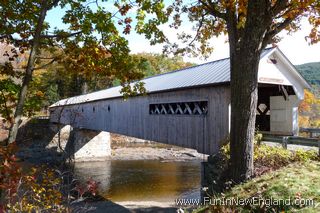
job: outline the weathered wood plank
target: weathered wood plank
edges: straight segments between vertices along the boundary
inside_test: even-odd
[[[203,153],[211,154],[217,151],[220,144],[228,135],[228,117],[228,106],[230,102],[230,91],[228,86],[216,86],[211,87],[187,89],[175,91],[151,94],[144,96],[130,98],[126,101],[120,98],[99,101],[77,105],[72,105],[64,107],[61,123],[68,124],[74,121],[73,125],[91,129],[107,131],[136,137],[185,147],[194,148]],[[189,103],[197,101],[207,101],[208,105],[208,111],[206,115],[194,115],[195,111],[200,114],[200,107],[184,104],[187,115],[178,115],[172,114],[173,110],[168,107],[166,110],[162,104],[167,103]],[[160,112],[164,114],[149,114],[149,104],[160,103]],[[62,107],[56,107],[51,114],[51,121],[58,122],[58,114]],[[71,110],[77,115],[76,119],[72,119],[73,116]],[[183,113],[183,109],[178,107],[178,112]]]

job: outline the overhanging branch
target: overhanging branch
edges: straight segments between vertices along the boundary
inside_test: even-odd
[[[205,6],[210,14],[216,17],[226,20],[227,18],[226,13],[221,13],[223,12],[218,11],[216,3],[212,2],[211,0],[207,0],[207,3],[206,1],[205,3],[206,0],[199,0],[200,3]]]
[[[54,63],[57,59],[58,58],[55,58],[53,59],[48,63],[38,67],[36,67],[32,70],[36,70],[43,69]]]
[[[200,22],[199,20],[199,25],[197,30],[196,33],[195,37],[193,39],[189,44],[189,46],[193,44],[194,40],[195,42],[199,36],[201,28],[202,28],[205,15],[202,15]]]
[[[72,37],[78,35],[82,33],[82,31],[77,31],[79,32],[69,33],[58,34],[52,35],[41,35],[42,38],[58,38],[62,39],[63,38],[67,38]]]
[[[275,17],[276,16],[282,11],[289,7],[290,4],[289,3],[287,0],[277,0],[273,7],[271,9],[272,15]]]
[[[58,4],[60,0],[55,0],[50,4],[48,6],[48,10],[49,10],[54,7],[58,5],[56,4]]]
[[[32,40],[33,39],[27,40],[19,39],[15,38],[10,34],[3,34],[5,35],[0,35],[0,39],[6,39],[12,42],[13,43],[20,45],[18,44],[24,44],[26,43],[31,44]]]
[[[234,8],[227,8],[226,16],[226,20],[228,33],[229,43],[233,48],[230,49],[236,49],[239,41],[239,32],[237,28],[237,18],[234,12]]]
[[[263,46],[265,46],[269,44],[274,36],[275,36],[280,32],[290,25],[291,22],[292,24],[293,19],[289,18],[286,19],[282,22],[276,25],[274,28],[267,32],[264,38],[263,42]]]

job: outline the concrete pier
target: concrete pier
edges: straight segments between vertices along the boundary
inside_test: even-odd
[[[60,126],[56,124],[51,124],[50,128],[55,134],[50,142],[46,147],[48,149],[52,148],[56,148],[57,152],[62,153],[66,157],[76,162],[91,161],[102,161],[108,159],[111,155],[111,137],[109,132],[91,130],[79,128],[74,128],[69,125],[64,125]]]
[[[109,158],[111,154],[111,140],[110,133],[108,132],[100,131],[102,132],[84,129],[73,129],[72,134],[72,139],[74,150],[73,154],[73,158],[75,162],[84,161],[101,161],[105,160]]]

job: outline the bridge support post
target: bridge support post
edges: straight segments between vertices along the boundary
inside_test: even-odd
[[[75,162],[88,161],[102,161],[108,159],[111,155],[111,138],[109,132],[100,131],[96,131],[84,129],[80,129],[74,128],[72,132],[72,142],[73,146],[71,148],[73,152],[73,156],[71,156]]]

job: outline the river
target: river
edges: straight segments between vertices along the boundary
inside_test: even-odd
[[[132,201],[144,201],[173,202],[177,198],[196,198],[200,197],[200,183],[201,179],[200,175],[201,165],[200,160],[188,161],[174,161],[146,160],[109,160],[111,161],[97,162],[91,162],[75,163],[75,177],[83,183],[91,177],[95,180],[100,182],[99,189],[99,194],[105,198],[113,202]]]

